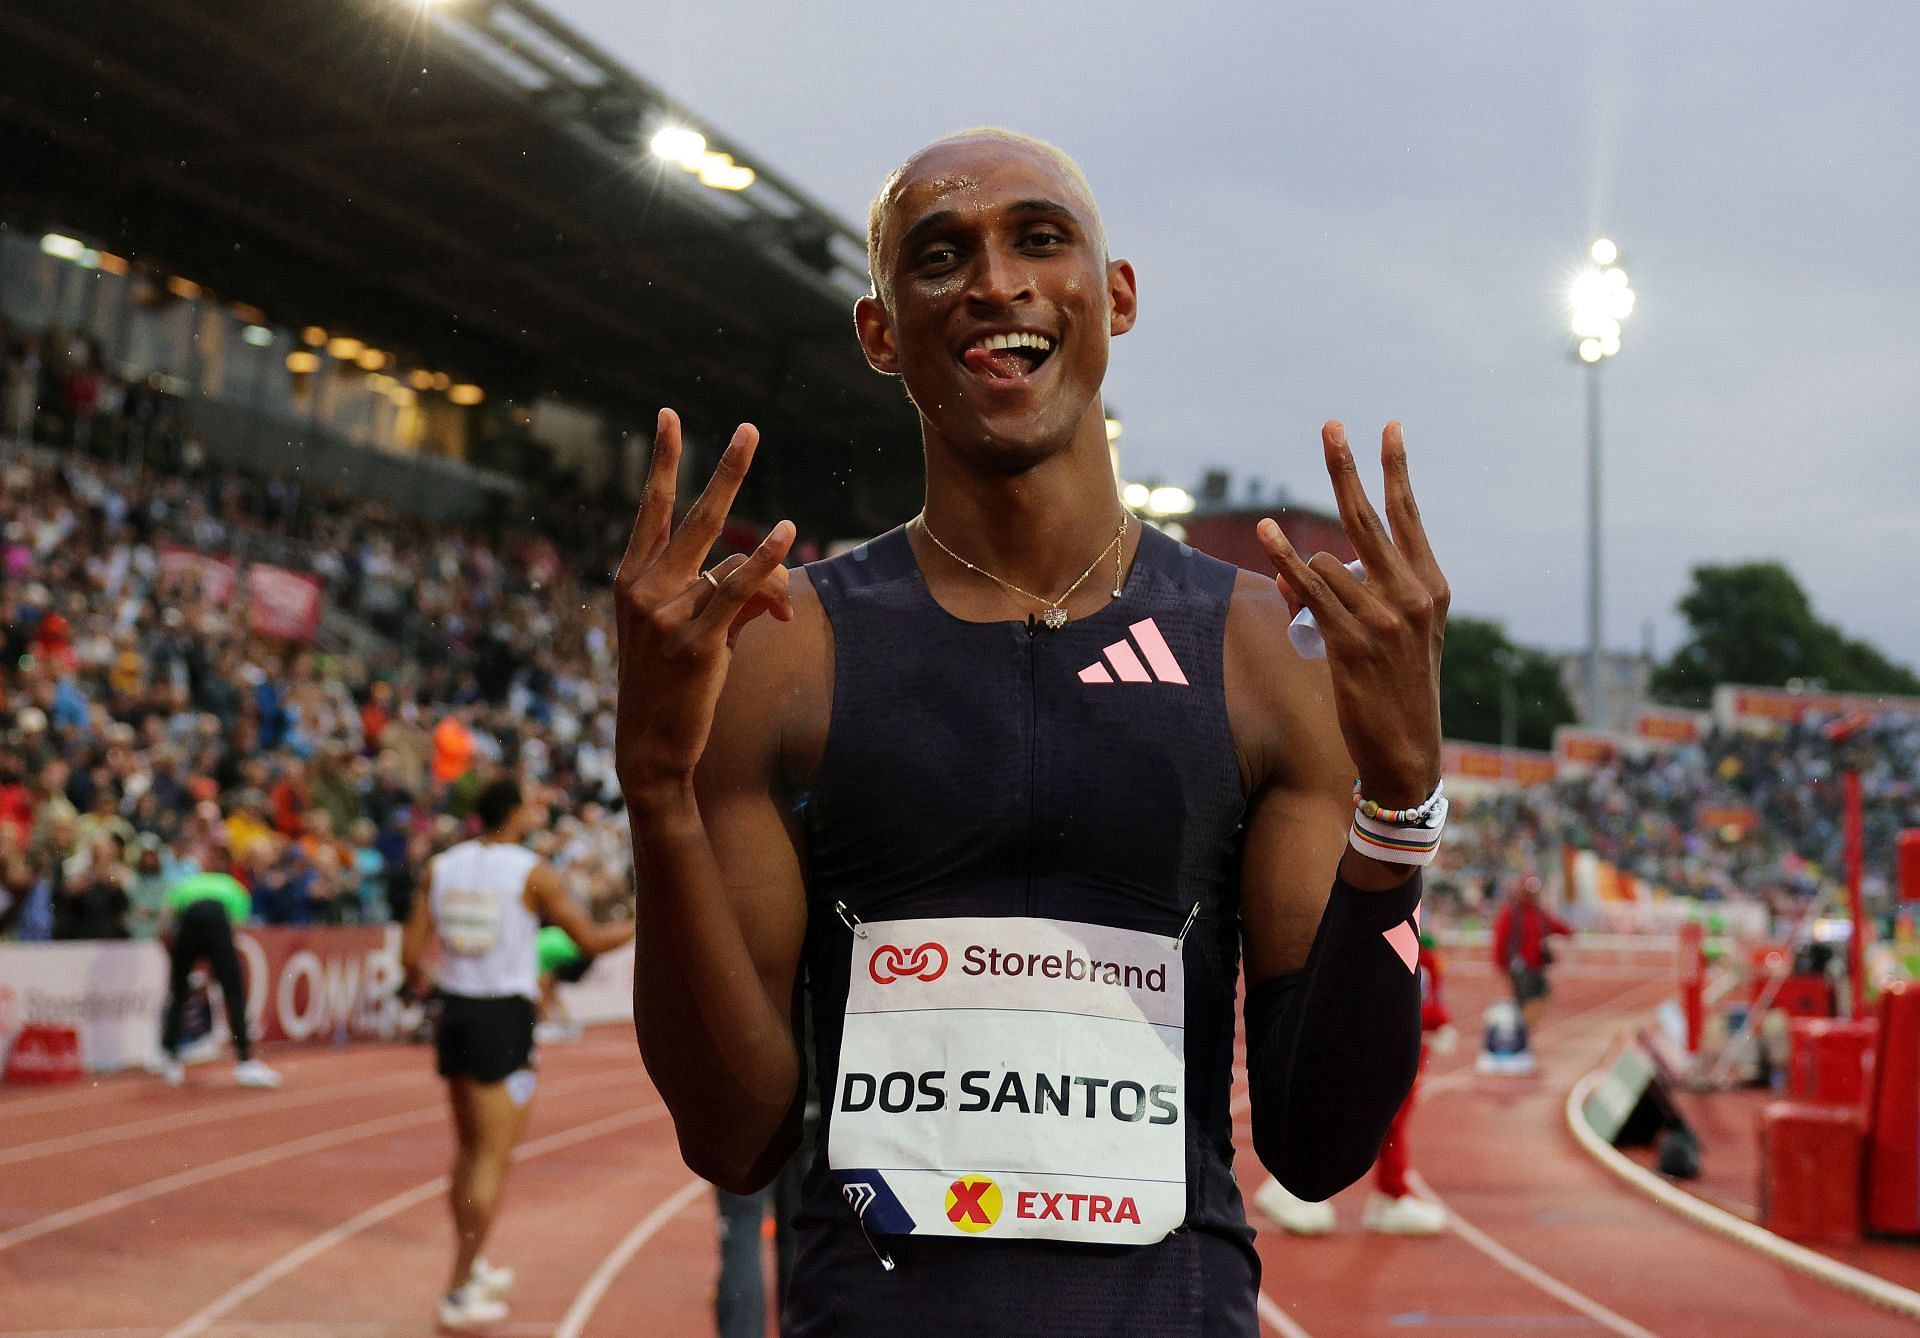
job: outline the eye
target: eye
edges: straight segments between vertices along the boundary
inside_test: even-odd
[[[1056,249],[1065,244],[1065,239],[1056,230],[1049,228],[1031,230],[1022,236],[1021,245],[1027,249],[1044,250]]]
[[[915,269],[932,269],[944,267],[954,263],[958,254],[957,249],[949,242],[936,242],[928,245],[919,252],[915,260]]]

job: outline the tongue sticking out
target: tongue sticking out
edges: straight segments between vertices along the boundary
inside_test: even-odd
[[[963,356],[964,364],[974,373],[996,379],[1018,379],[1030,373],[1038,363],[1033,350],[1012,348],[989,350],[975,347],[967,349]]]

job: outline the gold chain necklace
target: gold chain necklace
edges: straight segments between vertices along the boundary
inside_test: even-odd
[[[1082,574],[1057,598],[1049,600],[999,577],[962,557],[941,541],[928,525],[923,514],[919,520],[928,538],[944,553],[967,569],[995,582],[1004,588],[1043,606],[1042,623],[1050,630],[1057,630],[1069,620],[1064,604],[1111,552],[1114,556],[1115,574],[1112,594],[1114,598],[1122,598],[1121,571],[1123,553],[1121,546],[1130,524],[1130,515],[1123,514],[1121,525],[1113,538]]]

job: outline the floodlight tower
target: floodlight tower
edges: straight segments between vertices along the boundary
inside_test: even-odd
[[[1619,263],[1620,250],[1612,240],[1602,237],[1590,245],[1587,264],[1571,284],[1571,327],[1577,357],[1586,366],[1586,417],[1588,464],[1588,537],[1587,646],[1585,670],[1585,716],[1590,728],[1603,725],[1601,522],[1601,462],[1600,371],[1604,361],[1620,352],[1623,323],[1633,310],[1636,295]]]

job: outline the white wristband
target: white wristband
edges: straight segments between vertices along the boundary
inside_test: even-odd
[[[1388,823],[1366,816],[1361,810],[1355,809],[1348,843],[1359,853],[1387,862],[1422,867],[1432,863],[1437,855],[1448,812],[1447,801],[1442,796],[1423,825],[1409,826]]]

